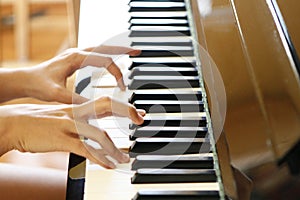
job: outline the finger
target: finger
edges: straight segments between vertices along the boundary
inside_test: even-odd
[[[106,168],[110,168],[112,169],[116,167],[114,163],[109,160],[105,157],[105,154],[102,150],[102,152],[96,149],[90,145],[74,137],[70,137],[67,141],[67,145],[64,146],[69,146],[69,150],[68,148],[67,151],[71,152],[86,158],[90,160],[90,161],[100,165]]]
[[[56,93],[55,91],[54,94],[55,100],[61,103],[70,104],[74,103],[75,104],[80,104],[88,101],[88,99],[79,95],[79,94],[74,93],[62,87],[58,86],[56,89]]]
[[[98,118],[102,118],[114,115],[114,116],[118,116],[123,117],[121,116],[116,113],[108,112],[100,115],[99,113],[97,116]],[[142,116],[143,118],[146,114],[146,111],[141,109],[137,109],[138,114]]]
[[[81,104],[86,102],[90,100],[86,98],[79,95],[80,94],[75,93],[71,93],[72,95],[72,103],[75,104]]]
[[[85,148],[86,148],[90,155],[87,156],[88,159],[93,162],[102,166],[106,168],[110,168],[112,169],[116,168],[115,164],[113,162],[106,158],[106,155],[104,151],[100,149],[96,149],[90,145],[85,143],[84,144]]]
[[[122,102],[115,100],[108,96],[102,96],[102,97],[74,107],[74,112],[78,113],[83,118],[96,118],[100,116],[106,115],[109,113],[119,116],[126,117],[130,118],[134,123],[138,124],[142,124],[144,120],[143,119],[143,114],[146,112],[141,110],[138,113],[138,111],[134,106],[128,103]]]
[[[105,157],[106,155],[105,151],[100,151],[96,149],[90,145],[85,143],[84,141],[80,140],[80,136],[76,133],[76,128],[74,124],[74,122],[68,121],[71,123],[65,123],[61,124],[63,125],[65,130],[65,134],[61,134],[57,136],[55,142],[51,144],[55,146],[53,150],[58,151],[62,151],[71,152],[84,157],[90,160],[95,163],[99,164],[104,167],[109,168],[115,168],[115,165]]]
[[[85,51],[101,53],[102,54],[127,54],[131,56],[136,56],[140,54],[141,52],[141,50],[128,47],[118,46],[113,46],[103,45],[99,45],[101,46],[93,47],[92,47],[84,49]]]
[[[113,143],[112,141],[107,134],[105,130],[98,128],[95,127],[83,122],[76,122],[77,133],[80,135],[90,139],[97,142],[107,154],[113,158],[120,163],[129,162],[129,157],[118,149]]]
[[[117,82],[117,83],[121,90],[125,90],[126,87],[125,86],[122,73],[119,67],[113,62],[112,58],[103,56],[97,53],[93,52],[89,52],[79,51],[77,56],[74,58],[78,59],[74,62],[76,63],[73,68],[73,72],[79,68],[85,67],[86,66],[103,67],[107,69],[115,78]]]
[[[137,111],[140,115],[144,117],[146,115],[146,111],[141,109],[137,109]]]

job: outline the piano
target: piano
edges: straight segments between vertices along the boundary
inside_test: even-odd
[[[119,165],[116,170],[106,170],[75,155],[70,156],[67,199],[208,199],[237,199],[236,187],[230,165],[226,140],[223,133],[224,115],[227,109],[235,111],[230,113],[227,119],[231,120],[237,117],[237,112],[242,108],[245,112],[245,104],[237,109],[237,105],[232,102],[248,99],[253,100],[255,107],[259,107],[263,112],[251,113],[254,109],[250,110],[251,115],[266,123],[268,127],[250,127],[248,131],[266,132],[265,140],[258,142],[258,146],[265,150],[267,155],[274,154],[277,159],[289,149],[279,145],[280,151],[276,147],[278,138],[269,135],[274,128],[270,124],[274,118],[267,118],[271,108],[262,105],[268,100],[264,92],[268,92],[265,85],[253,83],[255,78],[263,78],[259,72],[251,71],[253,63],[249,60],[254,51],[255,46],[247,45],[241,47],[244,54],[237,53],[236,57],[242,60],[243,70],[232,64],[230,71],[221,68],[220,73],[214,65],[220,65],[220,59],[215,54],[227,56],[234,51],[226,51],[221,39],[210,42],[209,38],[217,32],[210,24],[222,23],[225,38],[236,42],[241,39],[245,43],[250,40],[252,35],[244,35],[244,28],[239,26],[246,21],[235,9],[246,9],[237,1],[231,1],[232,8],[224,9],[225,1],[216,1],[217,8],[222,8],[211,17],[199,16],[198,7],[204,16],[205,11],[209,12],[210,1],[197,1],[205,6],[199,8],[195,0],[159,0],[154,3],[150,0],[135,0],[127,1],[115,0],[107,2],[81,1],[81,13],[90,13],[80,16],[79,47],[83,48],[100,44],[132,46],[143,50],[142,54],[136,57],[129,58],[125,56],[114,57],[115,62],[121,67],[128,87],[126,92],[120,92],[113,78],[104,71],[91,67],[80,70],[76,78],[76,92],[88,98],[93,98],[106,94],[122,100],[132,102],[135,106],[147,110],[144,127],[138,127],[126,120],[113,117],[90,121],[94,125],[105,129],[118,147],[128,151],[131,157],[131,163]],[[226,88],[217,82],[220,87],[214,88],[213,81],[220,81],[219,76],[231,77],[232,69],[246,80],[250,79],[254,86],[245,81],[246,88],[234,87],[224,80]],[[294,103],[299,97],[299,82],[296,75],[287,70],[283,72],[289,75],[289,83],[282,83],[289,90],[285,91]],[[216,105],[213,103],[226,102],[224,90],[229,88],[242,95],[233,96],[231,91],[226,93],[229,103],[228,108],[222,104]],[[231,30],[224,28],[227,22],[236,25],[234,34],[237,38],[226,37]],[[252,153],[250,159],[237,164],[243,167],[257,159]],[[224,127],[230,134],[237,132],[236,128],[227,123]],[[233,156],[239,161],[238,152],[240,147],[233,148]],[[297,120],[299,106],[295,104],[298,109],[289,113]],[[224,17],[223,21],[214,22],[216,15]],[[283,65],[289,62],[286,58],[282,58]],[[266,146],[266,142],[271,140],[271,145]],[[263,155],[258,159],[263,160],[267,157]],[[256,3],[247,2],[251,7]],[[251,91],[246,95],[242,90]],[[285,52],[284,48],[278,48],[281,52]],[[279,69],[277,63],[270,62]],[[205,19],[198,21],[196,17]],[[297,134],[292,138],[300,138]],[[211,77],[210,68],[214,73]],[[213,48],[219,45],[223,48]],[[216,97],[213,91],[218,91]],[[243,116],[241,122],[247,119]],[[117,12],[118,18],[113,17]],[[211,60],[210,53],[215,60]],[[258,88],[258,93],[253,91]],[[205,50],[211,50],[209,54]],[[233,135],[237,138],[242,136]],[[248,148],[247,143],[244,148]]]

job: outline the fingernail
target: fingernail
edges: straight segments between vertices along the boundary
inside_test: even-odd
[[[128,155],[127,154],[123,154],[122,157],[122,162],[126,162],[126,163],[130,161],[130,159]]]
[[[109,165],[109,167],[113,169],[117,167],[116,166],[114,163],[111,162],[107,165]]]
[[[124,91],[126,90],[126,86],[123,84],[122,83],[121,90]]]
[[[136,56],[140,54],[141,52],[142,51],[138,49],[134,49],[134,50],[130,52],[131,57],[132,56]]]
[[[120,80],[119,82],[118,80],[118,87],[123,91],[127,90],[126,89],[126,87],[123,81],[124,80]]]
[[[144,110],[140,110],[138,111],[142,114],[140,115],[145,115],[146,113],[146,111]]]

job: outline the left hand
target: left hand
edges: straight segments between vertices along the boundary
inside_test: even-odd
[[[66,84],[67,78],[73,74],[77,70],[87,66],[104,67],[114,76],[121,90],[125,90],[122,73],[118,66],[113,62],[112,58],[103,56],[102,54],[127,54],[133,56],[140,54],[140,50],[125,47],[113,46],[100,46],[95,48],[89,48],[82,50],[74,48],[75,49],[70,49],[59,55],[34,67],[26,68],[26,73],[28,76],[25,86],[26,96],[40,99],[46,101],[55,101],[68,104],[73,103],[82,103],[87,101],[87,99],[66,89]]]
[[[136,109],[133,105],[117,101],[108,96],[101,97],[81,104],[69,104],[43,105],[35,104],[21,104],[0,106],[0,156],[13,149],[23,152],[45,152],[62,151],[71,152],[85,157],[96,163],[108,168],[115,168],[115,164],[105,157],[110,156],[120,163],[129,162],[129,157],[118,149],[113,143],[105,130],[100,127],[94,127],[88,123],[88,119],[96,119],[114,115],[129,118],[134,123],[138,125],[142,124],[145,111]],[[101,149],[96,148],[82,141],[81,138],[88,138],[98,143],[101,147]]]

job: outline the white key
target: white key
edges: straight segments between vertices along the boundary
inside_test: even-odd
[[[131,2],[130,1],[129,6],[134,7],[162,7],[166,8],[171,7],[185,7],[185,3],[181,2]]]
[[[185,11],[175,11],[173,12],[132,12],[129,14],[133,17],[149,17],[153,18],[166,17],[185,17],[187,16],[187,12]]]

